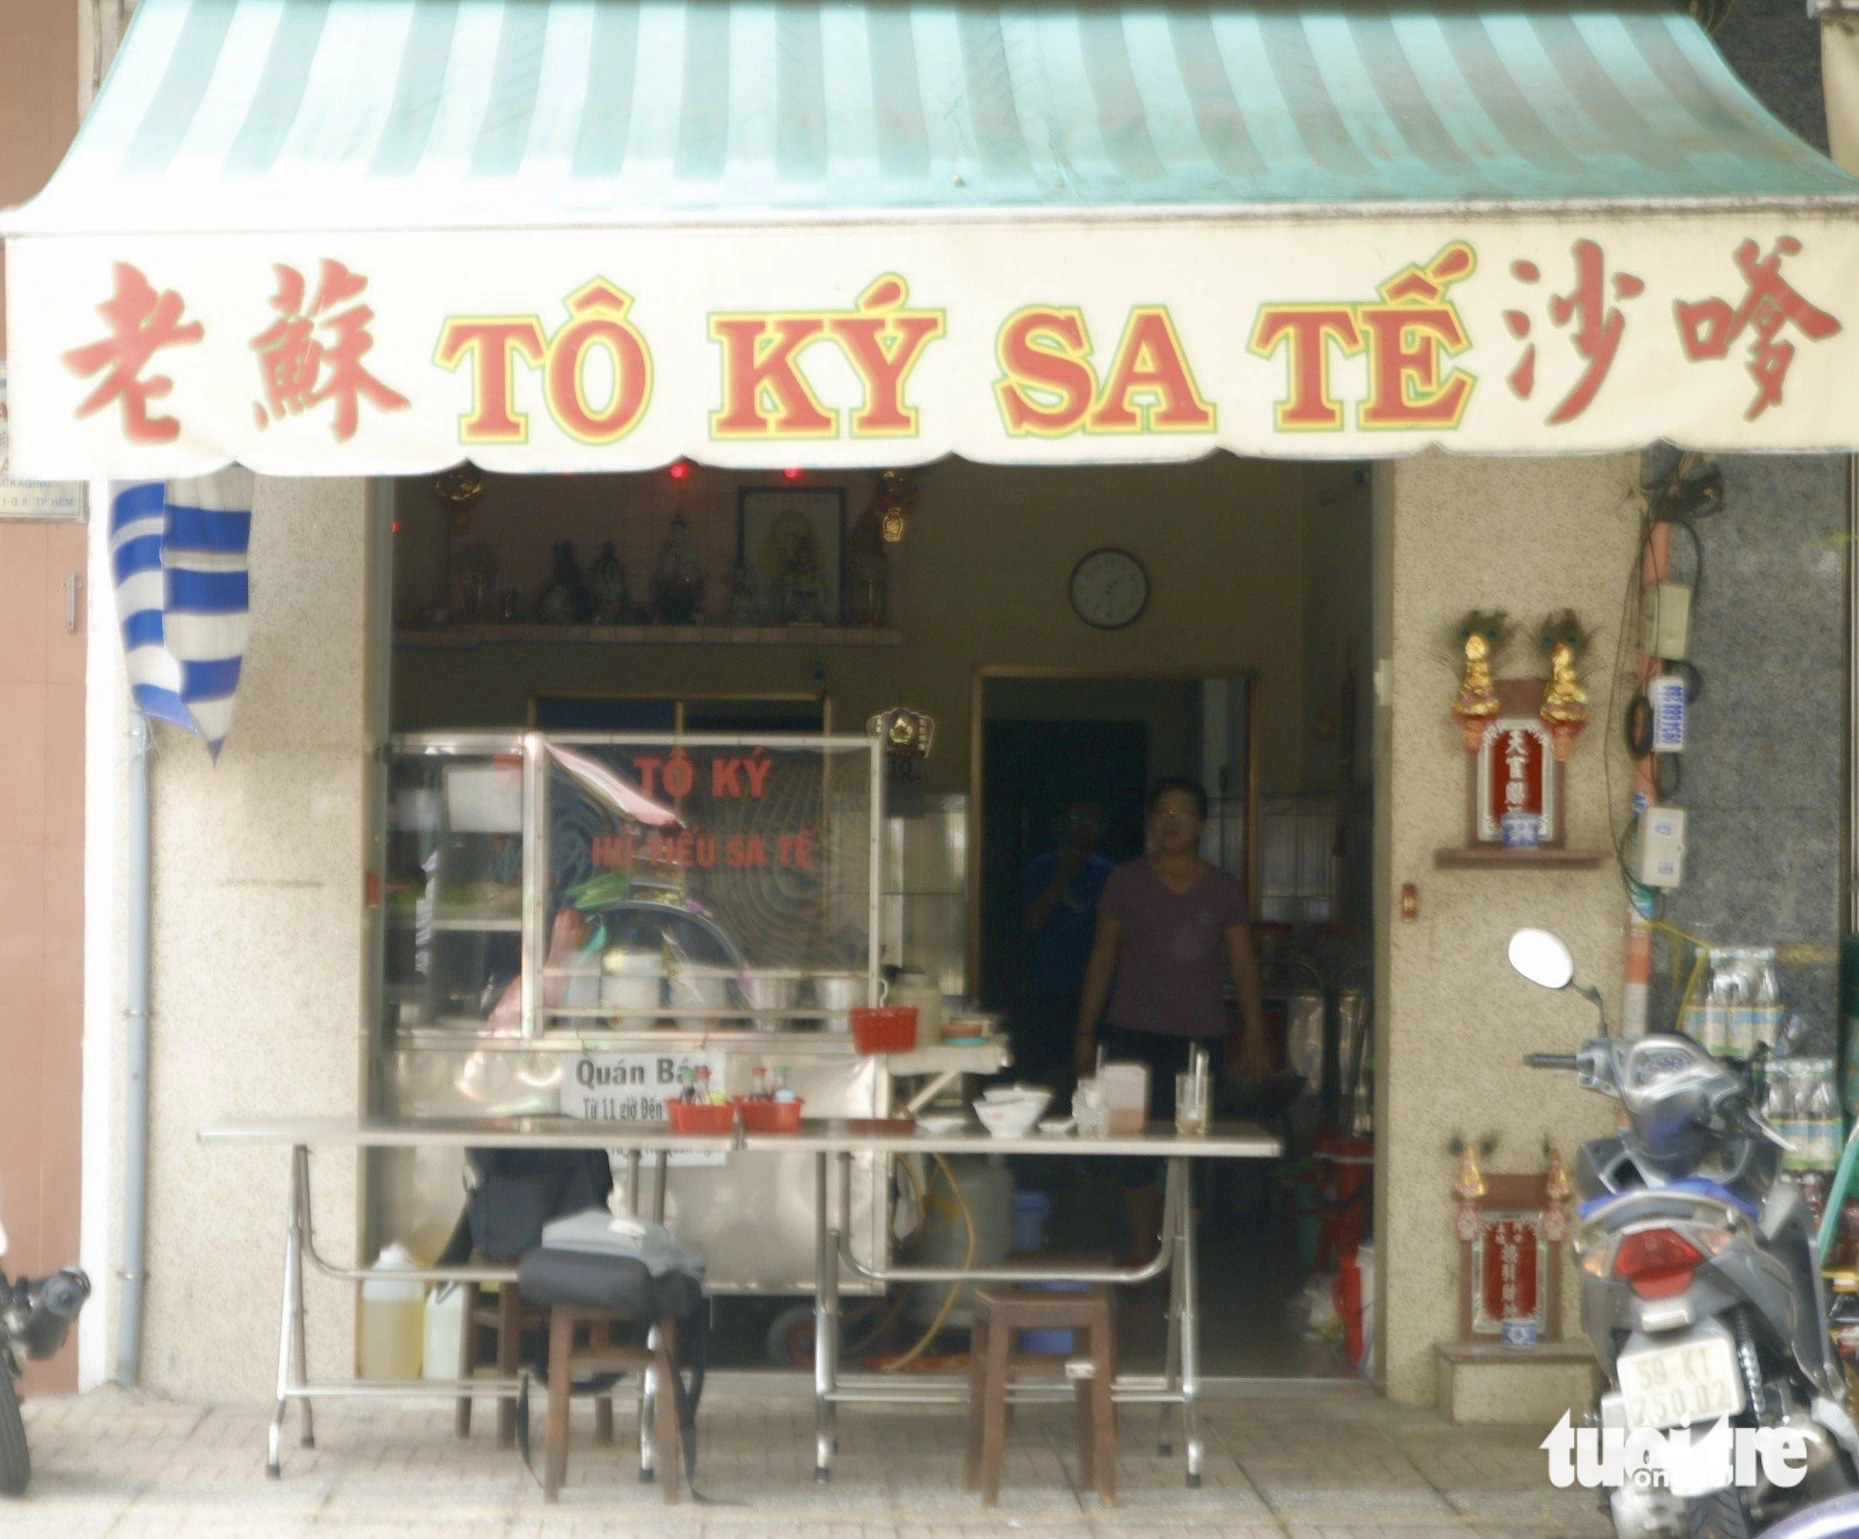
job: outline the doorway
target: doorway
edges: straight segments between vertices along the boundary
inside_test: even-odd
[[[1259,882],[1280,829],[1261,842],[1255,722],[1257,689],[1251,677],[1033,672],[986,668],[976,677],[972,774],[971,970],[986,1008],[1004,1015],[1014,1042],[1015,1077],[1053,1086],[1062,1107],[1071,1090],[1070,1060],[1076,1010],[1050,1008],[1050,955],[1035,962],[1027,915],[1082,802],[1097,808],[1103,832],[1098,852],[1116,864],[1144,855],[1146,794],[1159,779],[1182,778],[1205,787],[1210,807],[1202,857],[1242,882],[1255,909],[1274,910]],[[1208,1310],[1202,1334],[1206,1372],[1233,1377],[1310,1378],[1340,1376],[1336,1353],[1286,1327],[1313,1275],[1290,1220],[1293,1186],[1287,1161],[1215,1163],[1200,1185],[1202,1282],[1207,1297],[1243,1301],[1244,1307]],[[1015,1187],[1044,1193],[1050,1229],[1045,1244],[1063,1251],[1142,1255],[1146,1248],[1126,1223],[1117,1178],[1102,1161],[1015,1161]],[[1261,1087],[1225,1075],[1222,1114],[1263,1121],[1294,1150],[1301,1144],[1281,1089],[1296,1077],[1283,1068]],[[1166,1309],[1137,1289],[1119,1315],[1119,1357],[1141,1372],[1162,1367]],[[1267,987],[1267,1030],[1283,1057],[1289,1024],[1278,992]],[[1269,949],[1277,928],[1255,925]]]

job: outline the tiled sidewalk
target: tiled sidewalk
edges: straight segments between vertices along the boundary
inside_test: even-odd
[[[410,1539],[932,1539],[1019,1535],[1031,1539],[1442,1539],[1559,1539],[1608,1534],[1589,1494],[1556,1492],[1547,1482],[1539,1430],[1453,1428],[1431,1413],[1396,1408],[1368,1394],[1304,1394],[1212,1399],[1204,1404],[1205,1485],[1187,1491],[1180,1462],[1155,1455],[1153,1410],[1125,1412],[1117,1508],[1075,1490],[1068,1415],[1058,1408],[1021,1410],[1016,1419],[1000,1508],[990,1513],[961,1488],[961,1421],[949,1408],[848,1407],[840,1413],[841,1452],[831,1485],[812,1481],[812,1411],[804,1387],[787,1380],[714,1379],[704,1402],[699,1483],[711,1502],[668,1509],[633,1474],[624,1413],[614,1451],[593,1447],[591,1408],[579,1405],[567,1489],[552,1509],[514,1455],[495,1449],[487,1401],[470,1444],[453,1440],[450,1408],[324,1401],[317,1410],[318,1448],[297,1449],[295,1413],[288,1429],[283,1480],[265,1479],[265,1408],[185,1405],[110,1390],[27,1406],[36,1477],[27,1501],[0,1503],[2,1539],[294,1539],[315,1534]]]

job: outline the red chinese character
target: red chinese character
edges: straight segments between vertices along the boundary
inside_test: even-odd
[[[1821,341],[1841,331],[1841,322],[1808,302],[1779,275],[1782,257],[1800,253],[1801,243],[1792,237],[1781,237],[1767,258],[1760,259],[1757,242],[1746,238],[1733,255],[1746,280],[1746,293],[1737,308],[1718,298],[1674,304],[1682,344],[1688,360],[1723,359],[1747,327],[1754,331],[1747,370],[1758,386],[1757,394],[1744,416],[1751,421],[1772,405],[1781,405],[1783,384],[1795,351],[1793,343],[1778,339],[1785,327],[1791,324],[1810,340]]]
[[[374,344],[367,329],[375,314],[365,303],[336,308],[364,293],[369,280],[326,258],[321,262],[317,292],[305,308],[305,280],[295,268],[277,264],[278,289],[269,302],[279,318],[250,344],[259,357],[266,400],[253,408],[260,429],[287,413],[297,414],[328,400],[335,400],[334,438],[348,442],[357,430],[360,398],[383,411],[407,408],[409,401],[371,375],[361,363]]]
[[[136,267],[121,262],[113,265],[115,291],[110,299],[97,307],[109,327],[110,337],[64,353],[63,362],[81,379],[104,372],[104,377],[74,412],[84,418],[121,399],[124,437],[136,442],[160,443],[176,439],[181,428],[177,418],[148,415],[148,403],[171,393],[174,381],[166,375],[140,376],[158,350],[164,347],[200,342],[205,332],[199,321],[180,324],[185,301],[174,291],[157,291]]]
[[[1596,242],[1582,238],[1571,246],[1577,274],[1570,293],[1551,295],[1548,306],[1549,320],[1558,328],[1577,322],[1570,341],[1587,368],[1546,420],[1552,425],[1561,425],[1580,416],[1592,404],[1608,374],[1625,330],[1625,316],[1619,308],[1608,306],[1605,290],[1607,283],[1604,254]],[[1530,399],[1535,384],[1535,343],[1530,341],[1506,382],[1520,399]],[[1645,290],[1642,279],[1623,270],[1610,280],[1615,300],[1635,298]],[[1529,338],[1533,322],[1528,312],[1514,309],[1504,311],[1505,324],[1516,340]],[[1541,278],[1540,268],[1530,261],[1513,262],[1510,273],[1518,282],[1535,285]]]

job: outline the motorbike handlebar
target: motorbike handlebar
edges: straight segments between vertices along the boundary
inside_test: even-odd
[[[1566,1054],[1532,1053],[1526,1055],[1523,1061],[1527,1067],[1552,1070],[1575,1071],[1580,1067],[1577,1055]]]

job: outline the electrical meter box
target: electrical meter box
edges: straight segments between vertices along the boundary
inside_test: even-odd
[[[1692,590],[1687,584],[1662,580],[1643,589],[1641,634],[1643,651],[1649,656],[1672,661],[1684,660],[1687,656]]]
[[[1685,851],[1686,814],[1683,809],[1672,807],[1652,807],[1639,818],[1632,875],[1644,886],[1668,889],[1681,886]]]

